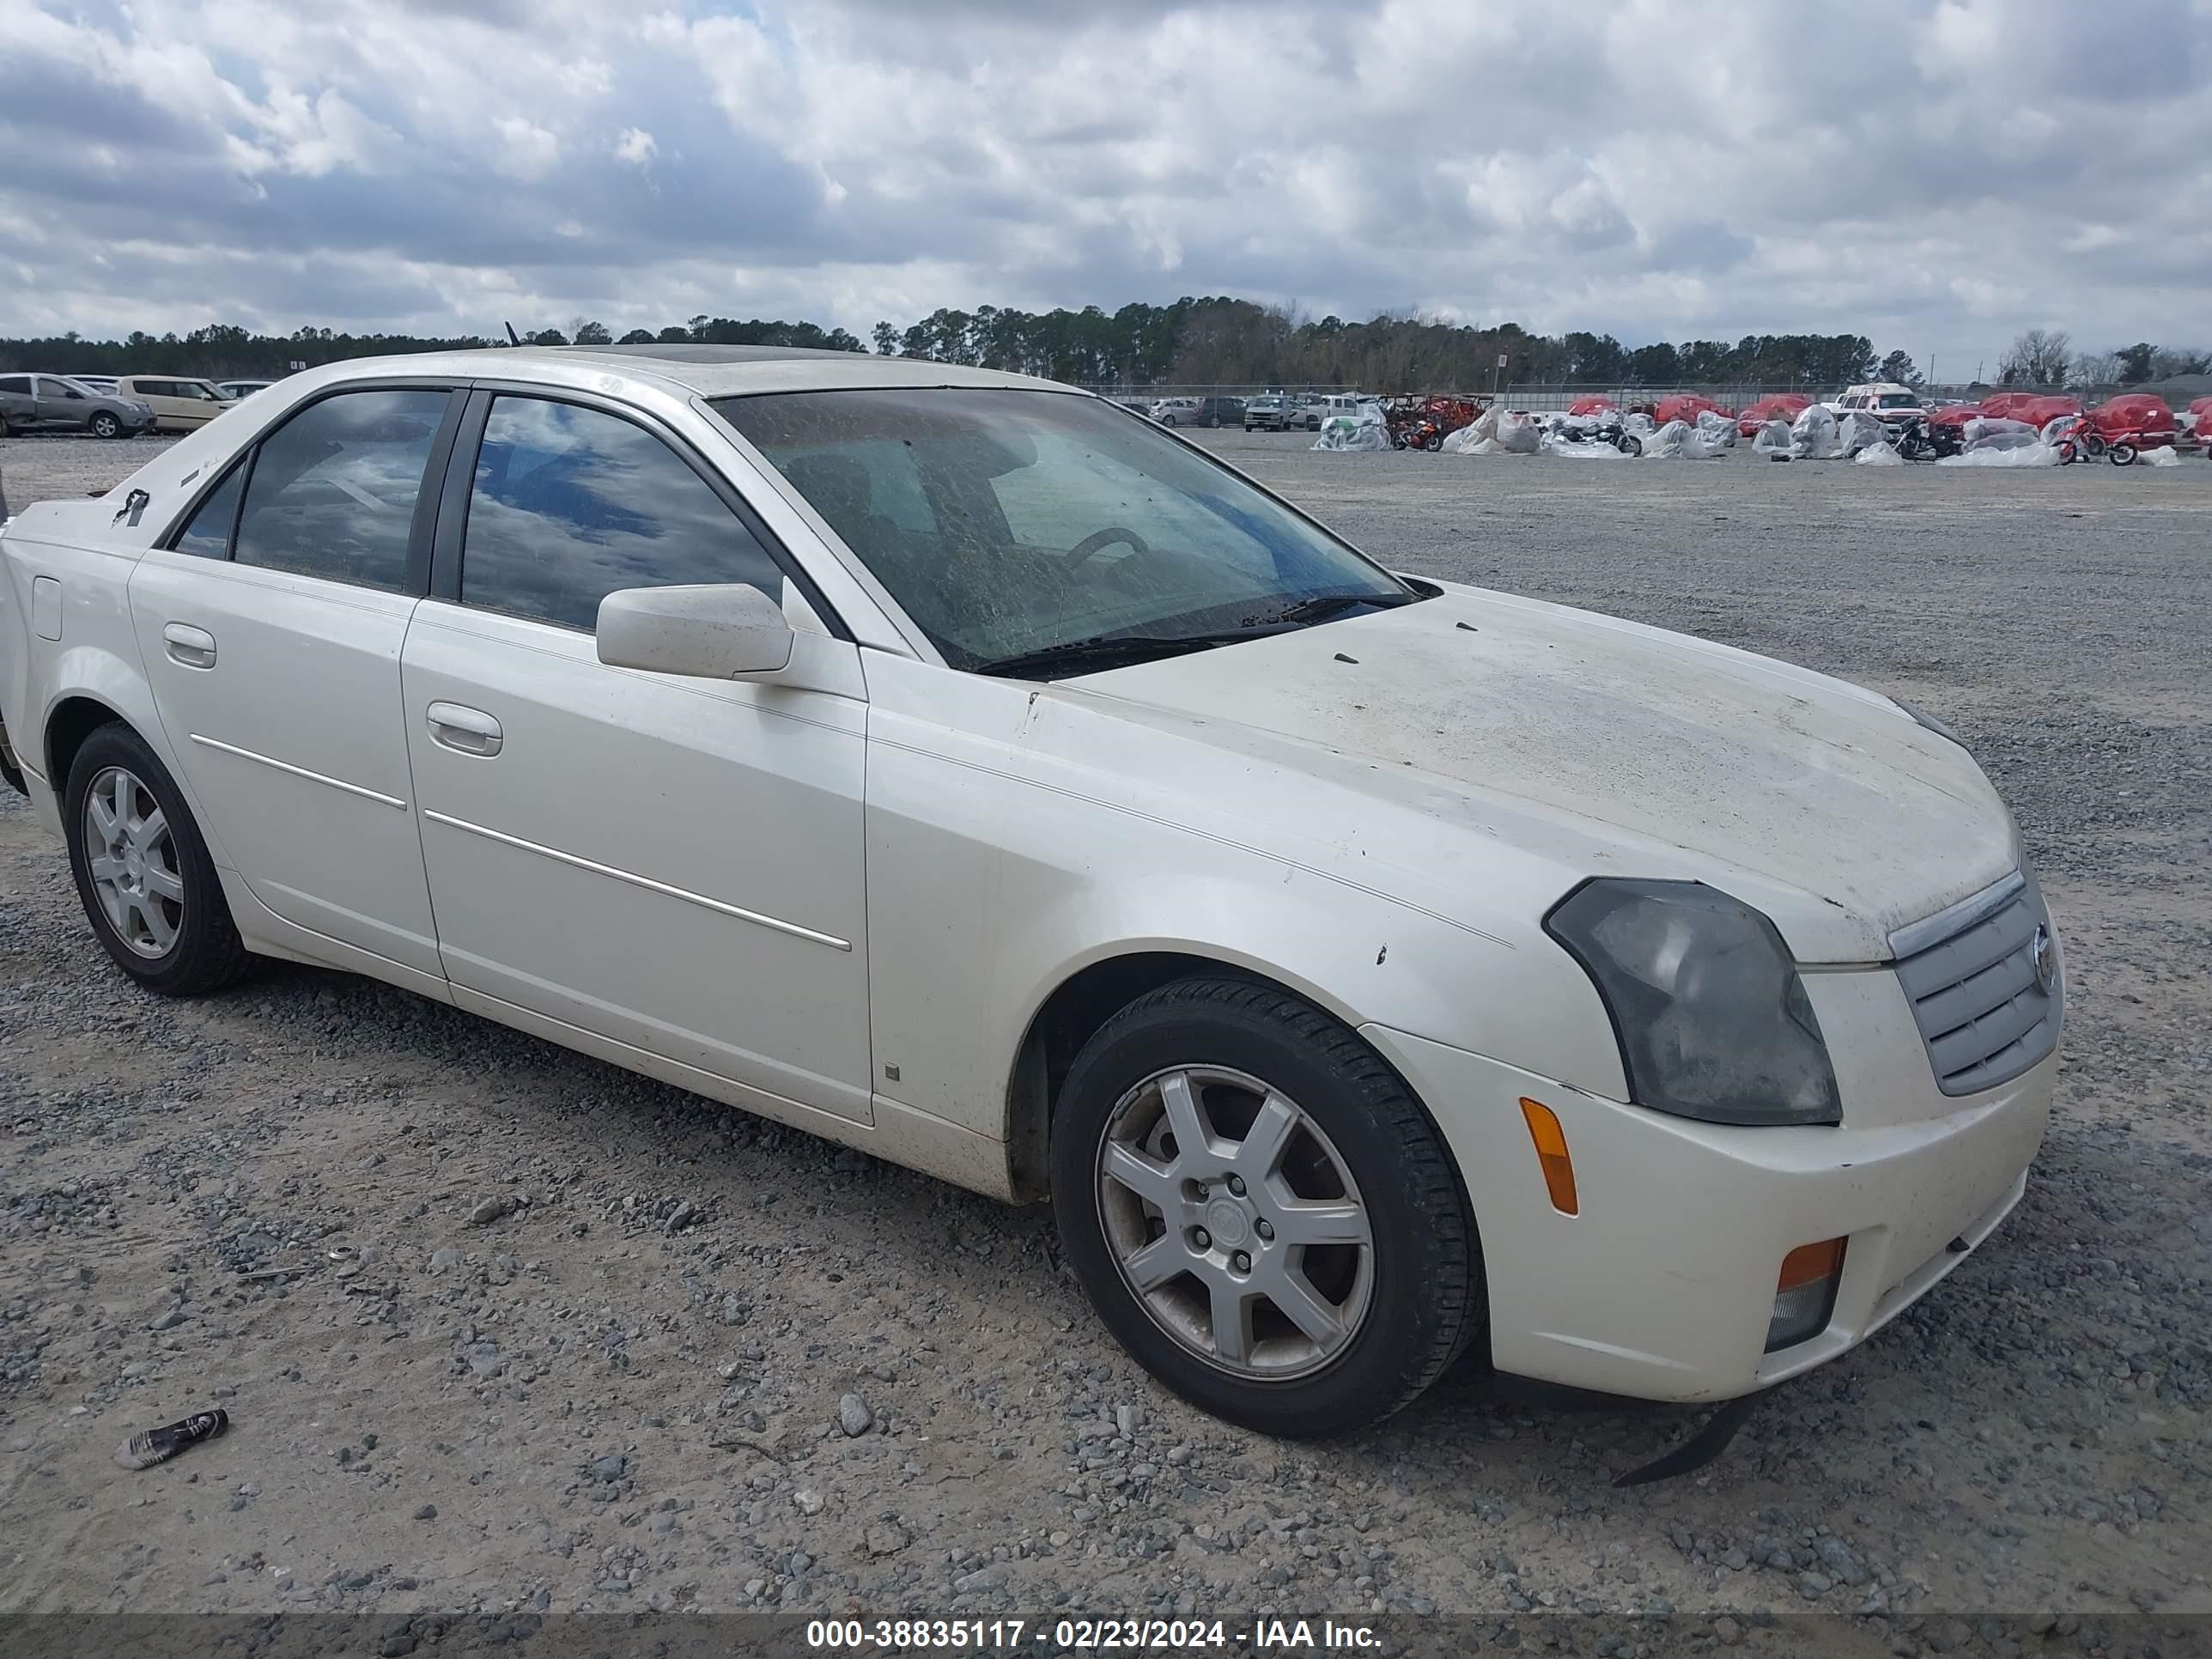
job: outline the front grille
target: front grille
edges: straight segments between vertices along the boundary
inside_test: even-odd
[[[2048,912],[2033,882],[2017,875],[1951,909],[1892,935],[1896,972],[1910,1001],[1941,1091],[1948,1097],[1972,1094],[2015,1078],[2051,1053],[2057,1041],[2063,990],[2056,975],[2056,945],[2048,933]],[[2039,934],[2054,967],[2049,991],[2039,981],[2035,958]]]

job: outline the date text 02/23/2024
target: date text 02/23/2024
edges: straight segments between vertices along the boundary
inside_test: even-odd
[[[997,1619],[861,1620],[854,1619],[810,1621],[805,1632],[807,1649],[821,1651],[948,1650],[1143,1651],[1219,1649],[1232,1645],[1291,1653],[1326,1650],[1357,1651],[1377,1645],[1378,1637],[1370,1626],[1335,1621],[1268,1619],[1233,1626],[1221,1620],[1063,1619],[1050,1623],[1000,1617]]]

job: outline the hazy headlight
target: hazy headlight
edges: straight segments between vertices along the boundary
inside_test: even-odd
[[[1555,907],[1545,927],[1591,975],[1616,1029],[1632,1098],[1638,1105],[1685,1117],[1740,1125],[1832,1124],[1840,1121],[1839,1092],[1818,1023],[1787,948],[1766,916],[1701,882],[1595,878]]]

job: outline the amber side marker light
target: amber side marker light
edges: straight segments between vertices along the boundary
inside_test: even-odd
[[[1523,1097],[1519,1104],[1532,1138],[1552,1204],[1557,1212],[1568,1216],[1578,1215],[1578,1201],[1573,1166],[1561,1127],[1553,1109],[1538,1102]]]
[[[1845,1240],[1840,1237],[1796,1248],[1784,1257],[1778,1278],[1778,1288],[1765,1350],[1769,1352],[1811,1339],[1826,1328],[1832,1313],[1845,1255]]]

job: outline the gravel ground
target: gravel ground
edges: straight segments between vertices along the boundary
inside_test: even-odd
[[[1992,1243],[1880,1337],[1765,1401],[1726,1458],[1689,1479],[1620,1492],[1607,1480],[1662,1448],[1675,1422],[1508,1408],[1470,1369],[1379,1430],[1326,1447],[1277,1443],[1218,1425],[1152,1388],[1087,1315],[1042,1211],[1014,1212],[368,981],[285,965],[214,1001],[167,1004],[129,991],[89,942],[61,857],[10,797],[0,825],[0,1609],[709,1609],[1365,1612],[1673,1611],[1688,1645],[1776,1646],[1770,1616],[1820,1609],[1899,1654],[2014,1649],[1984,1615],[2037,1613],[2058,1639],[2106,1613],[2212,1612],[2212,1207],[2207,1206],[2212,770],[2212,466],[2013,474],[1730,462],[1628,465],[1311,453],[1305,436],[1206,436],[1395,565],[1615,611],[1791,659],[1913,697],[1962,728],[2016,811],[2068,943],[2073,992],[2057,1115],[2025,1204]],[[152,447],[33,438],[0,446],[13,500],[106,484]],[[214,1403],[234,1413],[229,1436],[146,1474],[109,1461],[126,1436]]]

